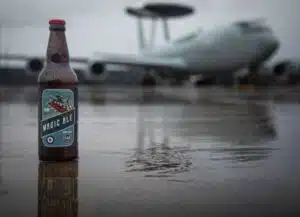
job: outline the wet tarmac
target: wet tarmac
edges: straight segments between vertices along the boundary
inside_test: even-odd
[[[281,90],[241,91],[218,88],[193,89],[189,88],[167,88],[145,89],[136,88],[80,87],[79,140],[80,158],[78,162],[53,164],[49,163],[39,163],[37,153],[37,123],[36,88],[32,87],[18,88],[2,87],[0,109],[1,113],[0,162],[0,216],[71,216],[75,217],[90,216],[168,216],[278,216],[298,214],[300,210],[298,198],[300,191],[300,151],[299,136],[300,111],[298,90]]]

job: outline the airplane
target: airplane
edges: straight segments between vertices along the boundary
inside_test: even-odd
[[[273,55],[279,49],[279,41],[273,32],[271,28],[259,19],[236,21],[225,25],[221,25],[211,30],[203,30],[199,29],[176,40],[171,40],[167,19],[175,18],[179,18],[190,15],[194,13],[193,7],[176,3],[147,3],[140,7],[126,7],[125,12],[137,19],[138,36],[140,52],[134,55],[99,53],[91,58],[71,58],[72,62],[85,64],[88,67],[83,71],[85,80],[92,81],[105,82],[109,75],[109,66],[114,65],[126,66],[129,69],[139,69],[135,72],[143,74],[142,81],[148,80],[152,78],[154,83],[162,81],[167,77],[184,79],[194,75],[200,75],[205,79],[216,77],[219,83],[223,82],[227,79],[232,80],[235,71],[246,67],[251,72],[257,71],[263,63]],[[2,59],[11,60],[24,60],[28,63],[24,71],[29,75],[37,75],[44,65],[44,57],[34,57],[23,55],[6,54],[1,56]],[[154,38],[157,21],[162,21],[165,40],[166,44],[159,46],[154,46]],[[146,44],[142,25],[142,19],[152,19],[152,30],[150,43]]]

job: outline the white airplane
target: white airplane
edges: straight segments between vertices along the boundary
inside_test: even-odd
[[[172,77],[187,77],[193,75],[200,75],[206,78],[210,78],[214,76],[218,78],[228,77],[232,79],[234,72],[243,68],[249,68],[251,72],[255,71],[278,50],[279,42],[272,29],[263,22],[257,19],[253,20],[239,21],[220,26],[214,29],[206,31],[199,29],[176,40],[170,40],[170,37],[167,20],[171,18],[186,16],[194,12],[193,8],[185,5],[164,3],[149,3],[140,8],[127,7],[126,12],[130,15],[136,17],[138,21],[138,36],[140,47],[140,53],[136,55],[112,54],[100,53],[91,58],[71,58],[71,61],[87,64],[88,69],[84,73],[85,79],[92,80],[105,81],[109,75],[109,71],[106,66],[113,65],[123,65],[130,68],[136,67],[143,70],[137,70],[137,73],[143,73],[148,72],[157,79],[161,79],[167,74]],[[27,61],[26,71],[30,74],[36,76],[43,66],[43,58],[18,55],[3,55],[2,58],[7,59],[22,59]],[[153,46],[153,40],[155,33],[155,27],[156,21],[163,21],[166,44],[159,46]],[[142,29],[142,18],[152,19],[152,38],[147,47],[145,40]]]

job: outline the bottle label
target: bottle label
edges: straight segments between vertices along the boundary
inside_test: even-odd
[[[40,126],[41,134],[41,138],[44,145],[48,147],[67,147],[72,145],[74,141],[75,125],[76,116],[75,109],[76,109],[75,105],[74,92],[69,89],[45,89],[42,93],[41,112],[42,116]]]

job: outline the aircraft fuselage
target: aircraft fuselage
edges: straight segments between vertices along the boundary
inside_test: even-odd
[[[258,65],[267,59],[277,50],[279,43],[269,28],[265,28],[260,31],[252,32],[243,32],[238,26],[232,25],[221,27],[208,31],[200,31],[178,40],[159,47],[156,47],[142,51],[142,54],[146,56],[170,58],[178,57],[183,59],[187,65],[189,73],[193,74],[214,75],[230,71],[235,71],[241,68],[249,67],[253,65]]]

